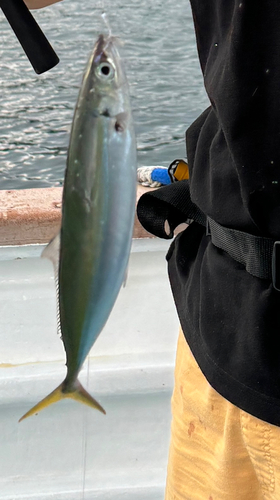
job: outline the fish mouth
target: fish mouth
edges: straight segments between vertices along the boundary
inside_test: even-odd
[[[108,58],[108,54],[110,53],[113,48],[114,44],[120,45],[120,40],[115,36],[110,35],[106,36],[102,34],[100,34],[95,45],[95,47],[93,59],[95,63],[99,63],[103,61],[104,61],[105,63]]]
[[[98,63],[102,61],[106,61],[107,59],[107,54],[106,52],[112,42],[112,37],[108,36],[106,37],[102,34],[100,34],[96,43],[95,50],[94,59],[95,63]]]
[[[96,43],[96,55],[97,55],[103,52],[105,47],[106,47],[107,43],[108,43],[107,38],[105,38],[103,34],[100,34]]]

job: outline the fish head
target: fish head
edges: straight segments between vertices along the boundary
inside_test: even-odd
[[[85,91],[90,98],[92,108],[96,115],[115,116],[124,111],[125,104],[120,96],[124,94],[124,90],[128,86],[123,66],[117,48],[118,43],[116,38],[111,36],[106,37],[100,34],[96,43],[84,76],[83,86]]]

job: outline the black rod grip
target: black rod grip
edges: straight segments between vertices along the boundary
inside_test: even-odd
[[[47,71],[55,66],[60,60],[34,18],[25,4],[23,0],[0,0],[0,6],[9,23],[12,28],[36,73],[40,74]]]

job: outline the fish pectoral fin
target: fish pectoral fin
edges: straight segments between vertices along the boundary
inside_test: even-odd
[[[61,400],[66,398],[70,398],[87,405],[102,412],[102,413],[107,414],[103,408],[84,388],[80,383],[80,382],[76,380],[73,387],[65,389],[65,383],[60,384],[58,387],[21,417],[19,421],[20,422],[28,417],[33,415],[37,413],[48,406]]]
[[[125,288],[127,283],[128,275],[128,265],[127,267],[124,275],[123,284],[123,288]]]
[[[61,336],[62,332],[61,331],[60,315],[59,300],[59,264],[60,242],[60,229],[56,236],[52,238],[52,239],[49,243],[44,249],[41,255],[42,258],[47,258],[52,262],[54,270],[54,275],[56,288],[57,308],[57,333]]]
[[[44,249],[41,255],[42,258],[48,258],[53,263],[55,271],[57,270],[58,266],[59,257],[60,243],[60,229],[56,236],[52,238],[48,244]]]

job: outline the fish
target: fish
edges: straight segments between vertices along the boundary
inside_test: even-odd
[[[44,250],[42,256],[51,259],[57,271],[58,322],[66,354],[66,377],[58,387],[21,417],[20,421],[36,413],[51,404],[65,398],[71,398],[105,413],[103,408],[85,389],[78,380],[78,375],[89,352],[106,323],[125,278],[130,253],[136,205],[137,165],[136,140],[130,103],[128,83],[118,49],[116,37],[101,34],[96,41],[85,70],[73,118],[68,151],[62,201],[62,214],[61,229]]]

